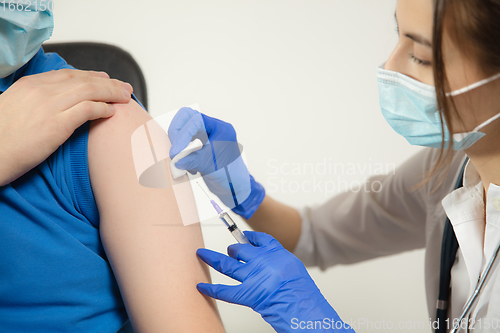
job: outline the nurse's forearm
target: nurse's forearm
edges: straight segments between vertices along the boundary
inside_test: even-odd
[[[247,222],[254,230],[267,233],[271,235],[279,241],[285,248],[292,253],[299,239],[301,231],[301,218],[298,212],[295,208],[285,205],[277,201],[266,195],[262,203],[254,214]]]

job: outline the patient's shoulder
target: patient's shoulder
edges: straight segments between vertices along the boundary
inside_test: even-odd
[[[96,120],[91,122],[90,132],[89,135],[93,138],[103,139],[107,138],[112,139],[113,136],[119,136],[118,139],[123,135],[131,134],[141,125],[152,119],[151,116],[137,103],[132,98],[128,104],[115,104],[115,114],[109,118]],[[92,144],[96,143],[97,144],[104,143],[93,140]],[[119,141],[115,139],[114,141]]]
[[[100,213],[101,221],[107,213],[117,208],[116,197],[120,195],[125,196],[136,196],[143,191],[139,184],[135,170],[132,152],[131,138],[135,130],[153,118],[133,100],[126,104],[115,104],[115,113],[112,117],[91,122],[89,133],[88,148],[88,159],[90,179],[96,202]]]

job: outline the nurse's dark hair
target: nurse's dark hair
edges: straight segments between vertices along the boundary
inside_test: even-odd
[[[443,36],[445,31],[464,56],[474,61],[486,75],[492,75],[500,72],[500,0],[434,0],[433,53],[433,63],[434,80],[437,97],[438,107],[440,111],[442,123],[445,121],[448,126],[451,135],[455,132],[451,121],[452,117],[460,120],[453,99],[445,96],[450,89],[443,57]],[[444,124],[443,127],[443,144],[436,164],[429,177],[445,165],[449,166],[452,158],[451,146],[446,150],[444,143]]]

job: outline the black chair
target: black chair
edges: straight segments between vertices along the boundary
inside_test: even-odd
[[[77,42],[73,43],[47,43],[42,45],[45,52],[53,52],[59,54],[69,64],[78,69],[87,70],[103,71],[109,74],[111,78],[118,79],[130,83],[134,89],[134,93],[137,98],[144,106],[147,110],[148,105],[147,96],[147,89],[144,76],[138,64],[128,52],[116,46],[101,43],[85,42]]]

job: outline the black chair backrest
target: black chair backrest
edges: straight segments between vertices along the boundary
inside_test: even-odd
[[[111,78],[118,79],[129,83],[133,86],[135,95],[147,110],[148,105],[147,96],[147,89],[144,76],[138,64],[128,52],[116,46],[101,43],[85,42],[77,42],[73,43],[47,43],[42,45],[45,52],[53,52],[59,54],[69,64],[78,69],[87,70],[103,71],[109,74]]]

